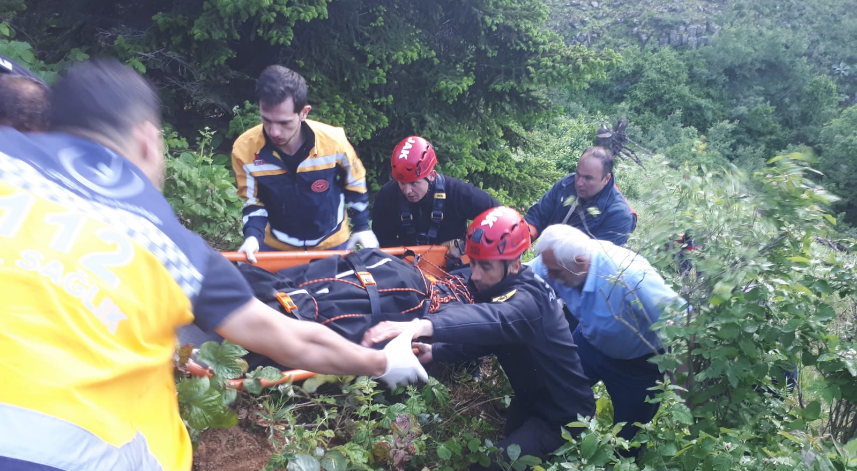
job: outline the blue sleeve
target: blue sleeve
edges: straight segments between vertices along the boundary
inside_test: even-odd
[[[368,195],[366,192],[361,193],[345,189],[345,199],[348,204],[348,213],[353,225],[353,232],[369,231],[369,218]]]
[[[527,212],[524,220],[536,228],[537,238],[545,228],[553,223],[551,219],[555,210],[563,203],[559,200],[562,196],[562,179],[554,184],[552,188],[539,199]]]
[[[676,303],[682,305],[687,304],[664,280],[653,268],[635,275],[629,282],[629,288],[635,291],[637,297],[631,297],[625,301],[635,313],[637,318],[643,320],[647,329],[660,319],[661,313],[670,306]],[[638,297],[640,302],[635,302]]]
[[[525,263],[525,265],[529,266],[532,271],[537,275],[543,279],[549,281],[547,274],[547,269],[543,263],[541,255],[539,255],[528,262]]]
[[[634,230],[635,223],[633,215],[628,211],[622,210],[617,210],[609,211],[599,216],[604,218],[603,222],[594,230],[592,235],[595,239],[608,241],[618,246],[623,246],[627,243],[629,236]]]
[[[261,242],[265,237],[265,230],[268,223],[268,214],[264,206],[258,205],[246,205],[242,211],[243,233],[245,238],[252,236],[257,238]]]
[[[253,296],[250,286],[234,265],[221,254],[209,247],[208,262],[200,292],[193,306],[194,324],[207,332],[211,332],[228,316],[251,300]]]

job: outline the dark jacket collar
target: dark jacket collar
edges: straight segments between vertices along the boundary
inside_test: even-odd
[[[486,291],[478,291],[468,277],[468,289],[472,294],[475,302],[490,302],[495,298],[509,292],[513,286],[517,285],[522,276],[526,276],[525,272],[529,270],[529,266],[522,265],[521,270],[516,274],[510,274],[494,286]]]

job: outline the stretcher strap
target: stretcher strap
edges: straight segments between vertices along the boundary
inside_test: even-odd
[[[362,260],[356,252],[352,252],[344,257],[346,261],[352,268],[365,289],[369,297],[371,309],[371,314],[374,316],[380,314],[380,300],[377,285]]]

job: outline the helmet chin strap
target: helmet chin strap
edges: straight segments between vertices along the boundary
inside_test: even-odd
[[[502,282],[509,274],[509,261],[507,260],[503,260],[504,272],[503,278],[499,281]]]

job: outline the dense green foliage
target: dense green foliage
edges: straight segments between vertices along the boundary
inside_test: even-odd
[[[626,469],[715,470],[738,469],[857,469],[857,367],[853,241],[838,240],[857,220],[857,198],[848,189],[857,179],[857,50],[857,12],[851,0],[620,1],[458,0],[233,0],[125,2],[101,0],[38,1],[0,0],[0,52],[26,63],[51,82],[68,62],[102,54],[117,56],[156,82],[164,98],[169,174],[164,192],[184,223],[221,248],[235,247],[240,239],[239,205],[226,162],[232,138],[258,121],[252,100],[253,78],[269,63],[282,63],[298,70],[308,78],[314,118],[344,126],[367,167],[373,191],[386,181],[388,153],[400,138],[415,132],[430,138],[439,150],[441,171],[478,183],[502,201],[524,210],[563,174],[572,171],[600,123],[630,118],[629,134],[646,168],[620,162],[615,171],[617,183],[641,216],[629,245],[649,258],[694,307],[692,313],[669,313],[660,327],[672,351],[658,360],[668,379],[660,388],[658,416],[630,443],[615,436],[609,398],[600,393],[597,419],[581,418],[582,436],[572,438],[543,469]],[[510,394],[499,373],[479,385],[437,382],[389,395],[378,393],[367,378],[322,378],[304,385],[264,390],[259,380],[279,377],[271,368],[248,373],[245,396],[225,387],[226,379],[245,374],[240,347],[205,345],[199,356],[216,369],[211,380],[179,378],[180,409],[195,439],[203,428],[236,424],[235,408],[248,401],[280,452],[271,457],[270,469],[464,469],[496,452],[489,440],[498,437],[497,423],[471,414],[474,403],[502,409]],[[679,273],[675,234],[693,228],[702,250],[693,252],[694,271]],[[705,42],[666,47],[660,40],[694,24],[706,25]],[[797,389],[787,389],[783,371],[799,370]],[[582,38],[591,48],[565,45],[559,37]],[[638,461],[623,457],[622,451],[640,447]],[[519,456],[512,470],[534,462]]]
[[[0,49],[30,65],[40,61],[53,64],[67,59],[72,52],[119,57],[154,81],[162,91],[167,118],[183,136],[205,126],[217,130],[226,128],[233,107],[253,98],[254,80],[265,66],[278,62],[293,68],[307,78],[314,118],[345,127],[369,171],[371,186],[376,189],[389,178],[388,159],[395,143],[409,134],[421,134],[433,141],[440,154],[442,170],[454,176],[468,176],[487,187],[505,188],[522,203],[536,198],[544,189],[525,185],[516,190],[518,180],[527,180],[533,164],[512,158],[511,149],[522,143],[527,130],[556,111],[544,92],[546,86],[579,87],[603,75],[616,56],[611,53],[597,54],[582,47],[567,47],[558,35],[542,27],[549,10],[538,0],[344,1],[316,0],[214,0],[131,2],[80,0],[59,3],[7,0],[5,10],[11,12],[8,33],[36,48],[24,54],[2,43]]]
[[[663,153],[676,161],[686,160],[712,168],[730,162],[748,170],[758,170],[771,155],[799,150],[822,156],[824,176],[819,179],[842,198],[835,210],[846,213],[843,222],[851,224],[857,222],[852,195],[845,190],[846,181],[852,181],[849,160],[854,153],[845,131],[849,117],[842,110],[857,103],[857,79],[850,69],[857,61],[851,39],[857,34],[857,11],[850,0],[796,1],[738,1],[626,2],[563,2],[551,0],[553,27],[567,37],[585,36],[592,48],[613,47],[620,49],[623,63],[609,71],[608,78],[587,88],[563,94],[563,101],[569,109],[630,118],[632,139],[653,151]],[[697,142],[708,149],[706,160],[686,159],[693,146],[673,147],[680,142]],[[705,37],[708,44],[699,43],[664,46],[692,30],[694,39]]]

